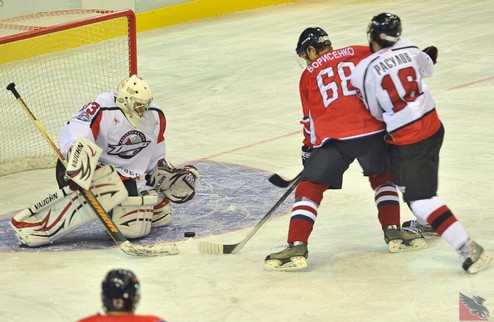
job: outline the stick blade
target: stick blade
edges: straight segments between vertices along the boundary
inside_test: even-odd
[[[291,181],[287,181],[277,174],[272,174],[268,179],[268,181],[274,185],[279,187],[284,188],[288,187],[290,185]]]
[[[163,256],[176,255],[179,253],[177,245],[173,243],[162,242],[150,245],[138,245],[134,244],[129,241],[125,241],[119,245],[120,249],[127,254],[135,256],[150,257]]]
[[[219,244],[211,242],[206,241],[202,241],[198,243],[198,249],[201,253],[208,254],[229,254],[236,253],[235,249],[238,244],[229,245]]]

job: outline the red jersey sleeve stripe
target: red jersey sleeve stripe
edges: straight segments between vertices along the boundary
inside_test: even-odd
[[[92,130],[94,140],[96,141],[98,137],[100,131],[100,127],[102,118],[102,114],[100,109],[97,114],[92,120],[91,125],[91,132]]]
[[[164,133],[166,129],[166,118],[163,112],[160,111],[158,112],[160,125],[160,131],[157,140],[158,143],[162,142],[165,140]]]

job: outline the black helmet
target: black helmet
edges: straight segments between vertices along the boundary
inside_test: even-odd
[[[373,41],[377,43],[382,47],[389,47],[398,41],[402,31],[401,22],[400,18],[396,15],[389,13],[381,13],[380,15],[374,16],[369,24],[367,32],[369,41]]]
[[[102,297],[103,305],[106,311],[116,311],[133,312],[140,298],[140,285],[138,280],[132,271],[123,269],[119,269],[115,270],[111,270],[106,276],[102,283]]]
[[[331,46],[331,42],[328,35],[322,28],[316,27],[309,27],[302,32],[300,36],[297,44],[296,51],[297,55],[300,56],[306,53],[307,47],[312,46],[318,51],[326,46]]]

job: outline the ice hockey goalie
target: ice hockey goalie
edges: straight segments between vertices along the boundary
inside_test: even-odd
[[[165,138],[166,120],[163,110],[153,103],[153,96],[150,86],[136,74],[119,82],[116,92],[107,92],[99,94],[93,101],[86,104],[63,126],[59,134],[59,147],[65,161],[58,161],[56,172],[59,189],[15,215],[11,220],[11,225],[21,244],[34,247],[48,244],[64,236],[77,228],[97,219],[92,209],[81,195],[80,189],[90,189],[124,235],[131,239],[147,236],[153,228],[168,225],[172,221],[171,203],[180,203],[190,201],[194,196],[199,173],[194,166],[175,167],[165,160],[166,154]]]

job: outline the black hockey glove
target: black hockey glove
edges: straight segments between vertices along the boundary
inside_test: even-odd
[[[56,177],[59,188],[60,189],[68,185],[69,186],[71,190],[76,191],[79,189],[79,186],[67,176],[66,175],[65,168],[61,161],[57,159],[56,170]]]
[[[431,59],[433,62],[433,64],[436,64],[437,62],[438,51],[437,47],[433,46],[426,47],[428,48],[423,49],[423,52],[427,54]]]
[[[305,145],[304,144],[301,148],[302,152],[301,153],[302,164],[305,166],[306,161],[308,160],[313,150],[313,148]]]

